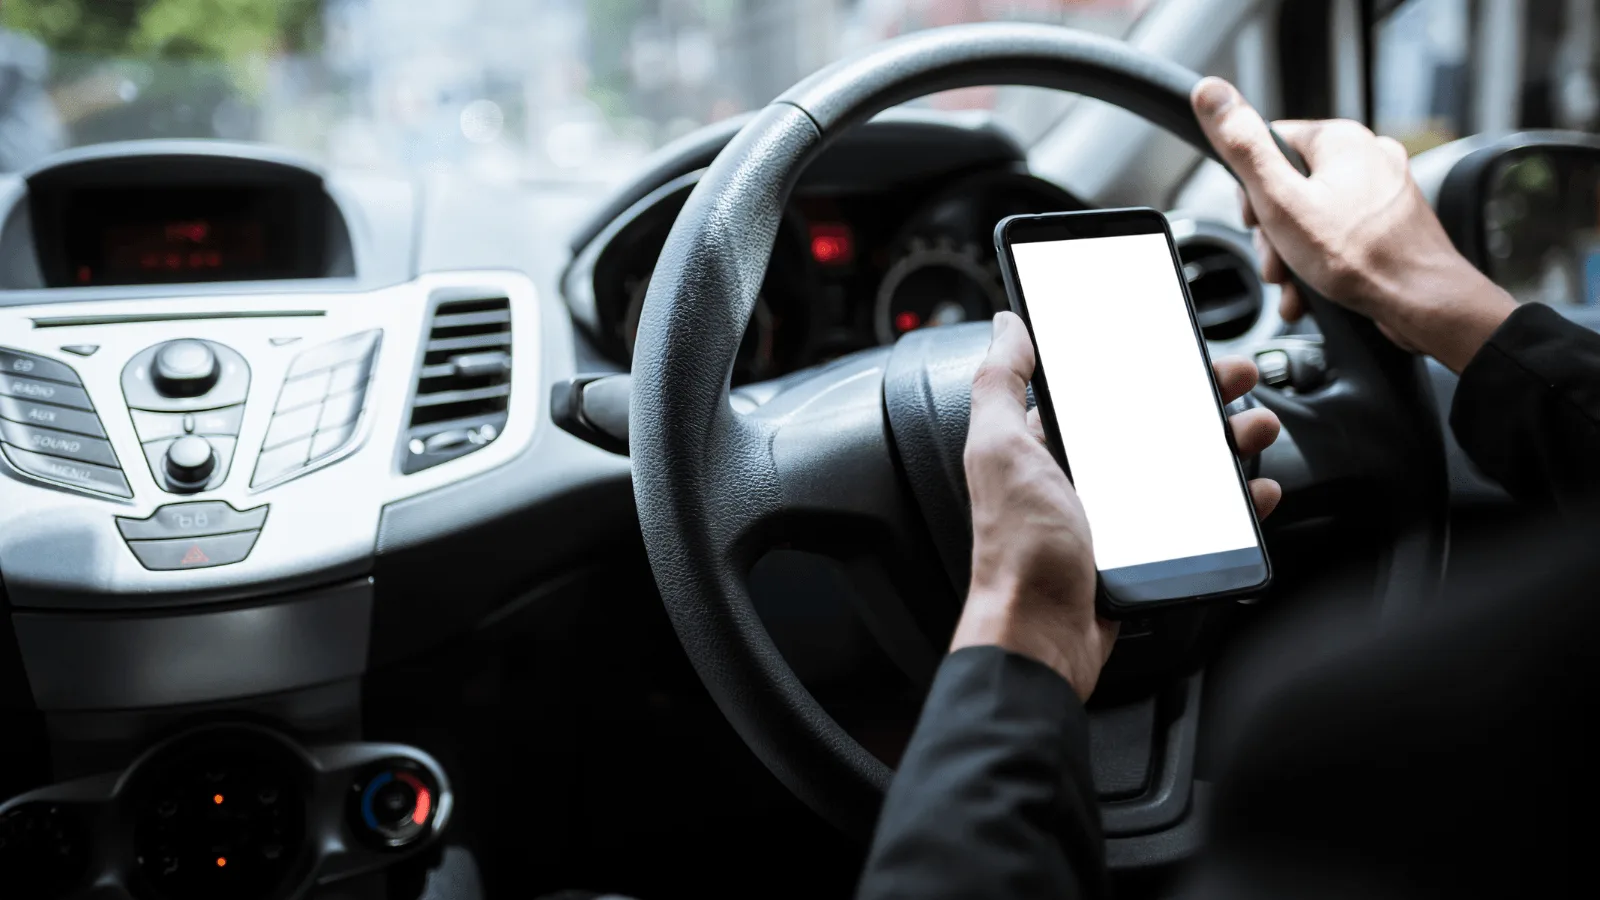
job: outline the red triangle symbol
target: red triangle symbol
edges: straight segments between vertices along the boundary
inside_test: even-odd
[[[209,558],[201,549],[198,544],[194,544],[180,560],[180,564],[188,566],[203,564],[209,562]]]

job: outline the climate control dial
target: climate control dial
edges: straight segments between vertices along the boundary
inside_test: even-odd
[[[372,769],[370,774],[352,785],[351,827],[371,842],[390,849],[402,849],[431,834],[437,809],[438,788],[429,773],[408,761],[396,760]]]

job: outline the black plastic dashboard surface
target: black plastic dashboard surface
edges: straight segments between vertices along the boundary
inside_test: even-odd
[[[292,596],[281,602],[131,618],[20,611],[12,615],[17,641],[38,707],[44,710],[140,708],[177,705],[283,691],[359,676],[366,668],[373,593],[371,579],[358,579],[339,587]]]

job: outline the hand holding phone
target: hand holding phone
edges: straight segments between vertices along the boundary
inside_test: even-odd
[[[1081,498],[1093,536],[1102,612],[1120,617],[1158,606],[1260,591],[1269,583],[1271,570],[1224,410],[1164,216],[1152,209],[1010,217],[996,227],[996,241],[1013,306],[1029,327],[1039,354],[1033,380],[1043,430]]]
[[[950,649],[994,645],[1035,659],[1054,669],[1087,701],[1118,636],[1117,623],[1097,615],[1095,568],[1090,531],[1082,504],[1047,442],[1038,409],[1026,411],[1026,387],[1035,370],[1034,347],[1026,325],[1012,312],[995,316],[993,340],[972,384],[972,420],[963,457],[972,505],[973,543],[972,582]],[[1265,409],[1254,409],[1229,418],[1241,453],[1254,454],[1270,446],[1280,430],[1277,418]],[[1256,367],[1244,360],[1220,360],[1214,365],[1215,377],[1225,403],[1239,397],[1256,384]],[[1258,516],[1268,515],[1282,493],[1276,482],[1258,478],[1248,484]]]
[[[1091,546],[1092,538],[1080,500],[1047,445],[1037,415],[1025,410],[1027,382],[1034,370],[1034,349],[1025,325],[1012,313],[996,315],[991,346],[973,381],[970,424],[963,463],[971,499],[973,534],[972,580],[951,647],[995,645],[1037,660],[1054,669],[1087,701],[1116,640],[1117,627],[1095,615],[1096,575]]]

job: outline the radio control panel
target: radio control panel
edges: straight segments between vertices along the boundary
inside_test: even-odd
[[[530,443],[540,407],[536,367],[510,363],[537,360],[538,319],[532,285],[518,272],[457,272],[366,292],[95,301],[0,308],[0,509],[0,559],[13,605],[88,603],[162,605],[175,593],[230,595],[254,582],[282,585],[294,580],[358,575],[370,565],[384,504],[441,487],[503,464]],[[475,355],[494,357],[492,368],[474,364]],[[468,438],[446,447],[444,437],[459,433]]]
[[[11,466],[25,475],[58,485],[119,498],[131,498],[132,492],[96,410],[74,369],[64,362],[0,346],[0,445],[0,452]]]

